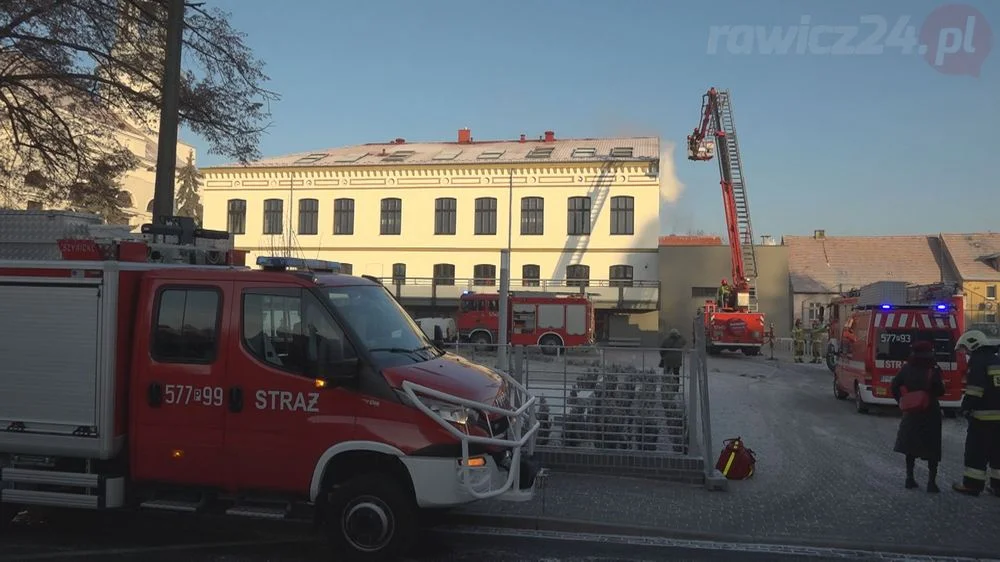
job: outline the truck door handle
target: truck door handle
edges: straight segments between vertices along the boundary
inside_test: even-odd
[[[243,408],[243,393],[241,387],[231,387],[229,390],[229,408],[230,412],[237,413],[241,412]]]
[[[147,396],[148,398],[148,404],[152,407],[159,407],[162,405],[163,397],[163,387],[161,383],[157,382],[153,382],[149,384]]]

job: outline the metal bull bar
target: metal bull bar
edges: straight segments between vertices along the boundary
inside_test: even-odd
[[[402,389],[414,405],[461,442],[462,460],[458,473],[459,480],[471,496],[477,499],[486,499],[498,496],[512,489],[520,490],[521,456],[522,449],[527,445],[529,457],[533,453],[535,437],[541,425],[536,418],[535,406],[537,398],[531,395],[525,387],[506,373],[495,371],[505,380],[508,402],[515,410],[459,397],[408,381],[403,382]],[[493,435],[492,424],[487,423],[491,437],[477,436],[459,430],[455,423],[446,419],[423,402],[419,395],[458,405],[477,412],[500,414],[508,419],[507,437],[501,438]],[[506,480],[502,486],[482,492],[476,488],[488,483],[492,487],[488,466],[473,469],[469,463],[469,443],[503,447],[511,449],[511,460]],[[477,482],[473,481],[473,470],[486,472]],[[523,431],[525,424],[529,429]]]

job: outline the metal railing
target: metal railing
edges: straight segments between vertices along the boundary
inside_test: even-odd
[[[557,355],[546,355],[539,346],[507,347],[510,375],[521,383],[538,400],[536,416],[540,424],[534,445],[544,465],[554,468],[651,476],[697,483],[705,482],[705,451],[711,451],[711,435],[708,416],[706,352],[703,341],[701,347],[691,346],[686,349],[627,347],[580,347],[560,348]],[[500,364],[497,345],[448,344],[448,349],[477,363],[494,368]],[[666,360],[667,369],[661,368],[661,357]]]
[[[609,303],[624,307],[646,307],[658,305],[660,284],[657,280],[624,280],[602,279],[577,280],[557,279],[510,279],[510,290],[516,292],[536,292],[553,294],[582,294],[588,296],[596,303]],[[463,293],[470,292],[483,293],[499,293],[499,284],[497,279],[485,278],[467,278],[439,279],[423,277],[411,277],[403,278],[383,277],[379,279],[399,299],[417,299],[436,300],[459,299]]]

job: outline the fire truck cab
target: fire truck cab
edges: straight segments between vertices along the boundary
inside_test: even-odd
[[[584,295],[576,294],[526,293],[510,293],[508,316],[508,340],[511,345],[540,346],[544,354],[556,354],[560,348],[593,345],[595,328],[593,303]],[[460,299],[460,308],[457,324],[461,339],[482,346],[495,343],[498,339],[499,321],[499,295],[465,292]]]
[[[228,239],[212,243],[216,258],[205,260],[204,240],[162,242],[148,234],[138,239],[103,241],[82,238],[59,241],[64,260],[0,260],[0,352],[5,360],[0,376],[0,492],[2,507],[31,505],[101,510],[131,508],[192,512],[217,510],[232,515],[282,520],[306,512],[324,524],[338,556],[353,560],[388,560],[400,554],[415,536],[421,508],[450,508],[489,497],[524,501],[532,496],[538,467],[529,460],[537,427],[534,398],[511,376],[438,349],[381,283],[338,273],[338,263],[262,256],[255,271],[239,265]]]
[[[908,285],[902,282],[877,282],[850,293],[831,310],[831,324],[838,327],[832,353],[834,396],[841,400],[853,398],[858,412],[867,413],[871,405],[897,406],[891,392],[891,382],[909,356],[913,342],[928,341],[933,343],[937,362],[942,370],[946,392],[940,403],[951,416],[960,406],[964,387],[963,376],[966,359],[955,351],[955,344],[962,331],[961,309],[948,299],[928,302],[908,296]]]

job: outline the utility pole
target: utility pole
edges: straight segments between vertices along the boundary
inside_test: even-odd
[[[174,199],[176,168],[176,148],[178,131],[179,91],[185,0],[167,0],[168,13],[164,73],[162,81],[162,96],[154,193],[153,224],[160,224],[165,217],[174,216]]]
[[[500,270],[499,301],[498,355],[498,369],[505,371],[509,370],[508,341],[508,328],[510,323],[509,314],[510,256],[512,240],[512,224],[513,194],[512,190],[513,180],[513,169],[509,169],[508,201],[508,231],[507,248],[501,251]]]

